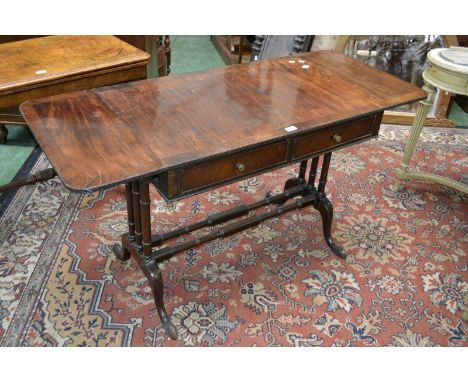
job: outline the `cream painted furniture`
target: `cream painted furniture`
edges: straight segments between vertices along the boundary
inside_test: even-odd
[[[468,193],[468,186],[460,182],[441,176],[435,175],[430,173],[413,171],[408,170],[409,163],[414,153],[424,122],[433,103],[435,98],[436,88],[446,92],[464,95],[468,95],[468,48],[458,47],[452,47],[450,48],[441,48],[432,50],[428,54],[429,67],[423,73],[423,78],[425,85],[423,88],[428,94],[426,99],[419,102],[415,117],[406,146],[402,163],[396,173],[397,180],[394,188],[398,190],[401,186],[401,180],[406,179],[414,179],[437,183],[451,187],[465,193]]]

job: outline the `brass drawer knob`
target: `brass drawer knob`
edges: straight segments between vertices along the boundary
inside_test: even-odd
[[[245,169],[245,165],[241,163],[236,163],[236,168],[239,172],[243,172]]]
[[[338,143],[342,141],[342,137],[338,134],[334,134],[333,139],[334,141]]]

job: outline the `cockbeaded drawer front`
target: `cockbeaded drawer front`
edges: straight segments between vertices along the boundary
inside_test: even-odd
[[[383,113],[380,113],[376,115],[339,125],[326,128],[320,131],[296,138],[294,141],[291,159],[292,161],[309,157],[314,154],[331,149],[337,146],[343,146],[353,142],[365,139],[377,135]]]
[[[271,144],[244,152],[228,155],[222,158],[209,160],[202,163],[176,170],[169,171],[159,177],[158,189],[166,198],[171,199],[186,194],[192,194],[199,190],[247,177],[252,174],[283,165],[287,163],[288,143],[290,143],[286,140],[282,142]]]
[[[379,128],[383,113],[377,113],[360,119],[325,127],[321,129],[295,135],[284,135],[284,141],[267,144],[260,147],[226,155],[220,158],[208,159],[203,162],[185,165],[180,168],[167,171],[158,175],[155,181],[158,190],[165,199],[171,200],[195,194],[207,189],[226,184],[276,168],[330,151],[349,144],[368,139],[378,134]]]

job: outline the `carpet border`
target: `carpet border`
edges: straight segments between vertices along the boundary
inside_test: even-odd
[[[13,178],[10,182],[16,181],[30,174],[32,170],[38,161],[42,153],[42,149],[36,145],[26,160],[22,165]],[[20,189],[16,189],[11,191],[0,194],[0,219],[2,218],[14,198],[19,190]]]

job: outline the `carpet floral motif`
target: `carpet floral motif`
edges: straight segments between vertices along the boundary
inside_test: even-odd
[[[339,309],[343,309],[349,313],[354,306],[362,306],[362,298],[360,294],[360,288],[352,274],[345,272],[342,273],[332,269],[329,273],[318,270],[314,270],[310,272],[310,277],[301,281],[307,285],[307,289],[304,293],[305,296],[315,295],[313,302],[318,306],[325,304],[327,305],[327,311],[335,311]]]
[[[422,277],[424,291],[429,294],[431,303],[437,306],[443,306],[453,314],[460,310],[462,311],[464,307],[463,297],[468,293],[468,280],[463,280],[461,275],[457,273],[450,273],[442,277],[438,271],[437,273],[424,275]]]
[[[408,235],[403,234],[398,225],[391,223],[387,218],[377,218],[363,213],[364,215],[345,217],[345,223],[340,225],[340,238],[344,240],[345,246],[352,248],[357,250],[357,257],[363,259],[367,259],[371,257],[376,261],[382,264],[386,264],[393,260],[402,260],[403,254],[410,253],[410,244],[413,239]]]
[[[68,192],[58,179],[22,189],[0,220],[0,346],[366,346],[468,346],[468,323],[462,319],[468,293],[468,197],[448,187],[413,181],[398,193],[392,187],[408,131],[408,127],[382,126],[379,139],[340,150],[333,154],[327,189],[334,206],[333,236],[349,255],[344,261],[333,254],[324,242],[320,214],[312,207],[293,211],[238,234],[195,247],[161,264],[164,286],[163,293],[167,311],[179,331],[179,340],[169,340],[159,320],[149,285],[134,260],[120,262],[112,252],[112,246],[126,229],[125,189],[121,186],[105,191],[80,195]],[[189,224],[231,207],[261,199],[268,191],[281,192],[285,181],[298,172],[297,164],[172,203],[167,203],[152,189],[152,226],[155,233],[165,232],[183,224]],[[467,182],[468,130],[425,128],[411,166]],[[49,166],[44,156],[37,164],[35,171]],[[191,240],[195,234],[191,234],[177,241]],[[196,235],[211,232],[207,227]]]
[[[237,320],[230,321],[226,316],[226,306],[216,307],[214,303],[210,301],[206,304],[191,301],[186,304],[181,305],[174,309],[172,316],[173,323],[178,327],[180,331],[179,336],[185,345],[201,345],[205,343],[210,346],[214,345],[217,340],[219,345],[223,343],[227,340],[227,332],[231,331],[237,327]]]

